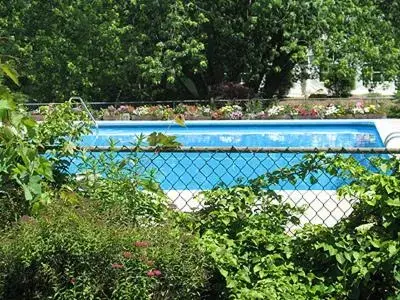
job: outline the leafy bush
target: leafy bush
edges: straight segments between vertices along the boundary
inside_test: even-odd
[[[74,152],[76,141],[84,134],[90,131],[87,121],[87,116],[81,112],[73,111],[71,102],[64,103],[44,111],[44,121],[40,124],[33,120],[21,106],[15,103],[13,97],[6,97],[1,100],[0,113],[0,121],[2,125],[0,129],[0,179],[2,180],[0,208],[4,217],[1,221],[4,225],[15,219],[16,216],[36,210],[42,205],[50,201],[50,186],[62,181],[62,177],[58,176],[65,170],[67,162],[66,157]],[[45,151],[47,146],[58,146],[52,150]]]
[[[318,276],[324,277],[327,282],[337,282],[336,297],[355,299],[387,299],[400,294],[400,274],[398,268],[400,261],[400,245],[399,241],[400,225],[400,179],[399,174],[400,168],[399,161],[395,158],[388,159],[378,158],[373,161],[373,171],[359,164],[352,158],[337,157],[334,159],[323,156],[318,159],[317,164],[329,173],[349,178],[353,181],[347,186],[340,188],[338,192],[341,197],[351,197],[357,199],[357,203],[353,207],[353,211],[349,217],[342,220],[332,228],[317,226],[309,226],[295,238],[293,247],[297,250],[296,257],[302,265],[307,267]]]
[[[389,109],[387,115],[388,118],[400,118],[400,106],[398,105],[391,105]]]
[[[42,299],[47,298],[72,299],[181,299],[198,298],[203,287],[206,277],[204,270],[204,258],[196,240],[191,234],[175,229],[168,224],[143,227],[122,226],[105,222],[102,215],[88,203],[82,202],[77,205],[51,205],[36,219],[25,216],[10,230],[0,237],[0,294],[2,299]]]
[[[281,197],[272,192],[267,192],[255,186],[238,186],[233,188],[219,188],[215,190],[203,193],[203,203],[205,207],[196,218],[201,235],[202,244],[217,271],[216,278],[223,278],[223,282],[218,285],[223,287],[219,292],[218,298],[224,295],[230,299],[319,299],[329,291],[329,287],[324,286],[321,280],[304,269],[294,264],[291,259],[295,250],[291,248],[291,238],[286,232],[286,228],[289,223],[298,223],[297,215],[301,210],[281,202]]]
[[[345,68],[336,66],[327,72],[324,79],[325,86],[329,91],[332,96],[337,97],[347,97],[351,96],[351,92],[355,87],[355,76],[354,71],[350,70],[346,70]]]
[[[282,169],[259,177],[252,181],[249,186],[238,186],[231,188],[219,188],[202,194],[204,209],[195,216],[192,226],[200,231],[202,244],[214,267],[215,274],[214,278],[216,293],[215,298],[251,299],[396,299],[400,293],[400,275],[398,267],[400,260],[399,226],[400,208],[400,162],[395,158],[379,158],[371,159],[371,165],[363,166],[353,157],[318,155],[305,155],[302,162],[292,167]],[[349,183],[338,190],[339,197],[350,197],[356,200],[351,215],[330,228],[320,225],[308,225],[289,235],[287,229],[291,223],[297,224],[296,215],[301,211],[281,202],[281,198],[274,191],[268,190],[268,186],[287,179],[293,182],[306,179],[315,180],[312,174],[321,170],[328,174],[346,179]]]
[[[78,165],[79,170],[81,173],[76,180],[70,181],[70,186],[74,187],[73,189],[78,191],[78,194],[96,204],[98,210],[102,213],[106,213],[111,221],[126,224],[134,224],[138,225],[144,222],[159,222],[166,219],[170,213],[167,199],[156,180],[155,182],[154,172],[148,172],[140,166],[140,156],[144,153],[129,152],[131,153],[122,153],[111,151],[107,153],[76,153],[74,163]]]

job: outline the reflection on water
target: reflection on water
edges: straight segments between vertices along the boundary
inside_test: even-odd
[[[380,141],[374,133],[346,133],[334,134],[336,133],[324,134],[307,133],[297,134],[288,134],[268,133],[264,134],[260,133],[256,134],[229,134],[225,133],[221,135],[202,133],[197,135],[184,135],[180,134],[176,135],[178,140],[185,146],[189,146],[202,147],[206,146],[219,147],[285,147],[354,147],[358,148],[373,147],[378,147],[382,146]],[[116,135],[112,136],[113,140],[117,141],[119,146],[133,145],[136,140],[136,134],[126,134],[124,135]],[[110,137],[100,135],[97,139],[93,136],[89,136],[84,138],[83,144],[88,145],[97,145],[106,146]]]
[[[111,137],[121,146],[126,146],[134,144],[139,134],[149,135],[152,132],[161,132],[165,134],[176,136],[179,142],[188,147],[192,146],[203,147],[209,146],[216,147],[330,147],[378,147],[383,146],[382,142],[373,123],[365,123],[350,123],[328,124],[324,123],[298,124],[245,124],[241,123],[226,125],[214,124],[189,125],[184,128],[178,126],[166,125],[149,125],[144,126],[136,125],[121,126],[113,125],[100,125],[98,135],[99,136],[91,135],[84,137],[82,144],[91,146],[98,145],[107,146]]]

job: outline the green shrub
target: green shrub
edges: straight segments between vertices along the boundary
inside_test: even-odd
[[[389,118],[400,118],[400,106],[398,105],[394,105],[390,106],[388,111],[387,116]]]
[[[337,66],[332,68],[325,74],[324,83],[325,87],[329,90],[330,94],[335,97],[347,97],[351,96],[351,92],[355,87],[356,79],[356,75],[353,70],[349,70],[348,68],[342,68]]]
[[[230,299],[319,299],[329,292],[329,287],[325,286],[320,279],[290,261],[294,251],[290,246],[291,237],[286,233],[286,227],[291,223],[298,223],[297,215],[301,210],[281,202],[281,197],[272,192],[267,192],[252,186],[238,186],[233,188],[219,188],[215,190],[203,193],[203,203],[205,207],[196,218],[201,235],[202,244],[215,268],[217,278],[223,279],[218,297],[226,296]]]
[[[107,216],[109,221],[118,223],[139,225],[144,222],[148,223],[155,222],[159,222],[169,217],[170,211],[167,198],[156,181],[154,172],[146,171],[140,164],[140,153],[133,152],[123,153],[112,150],[106,153],[85,153],[77,152],[74,158],[75,163],[78,167],[80,174],[76,177],[71,177],[72,181],[68,184],[83,198],[88,199],[97,207],[98,211]],[[113,143],[111,143],[111,149],[113,149]]]
[[[0,129],[0,179],[2,183],[0,190],[0,207],[2,218],[0,226],[3,227],[13,221],[21,215],[31,213],[50,201],[51,186],[62,183],[63,179],[60,175],[64,172],[68,162],[65,158],[74,152],[76,143],[82,135],[90,131],[85,115],[81,113],[72,111],[72,102],[67,102],[48,109],[44,112],[44,121],[40,124],[32,119],[22,106],[18,105],[11,96],[1,99],[0,112],[0,121],[2,125]],[[57,149],[45,151],[45,146],[57,146]]]
[[[349,217],[343,219],[331,228],[320,226],[309,226],[297,235],[293,242],[293,246],[296,250],[296,260],[320,277],[324,277],[326,282],[338,283],[334,293],[335,297],[349,299],[393,299],[400,294],[400,274],[399,270],[400,256],[400,244],[399,240],[400,232],[400,166],[397,158],[385,159],[381,158],[371,159],[373,168],[369,169],[361,165],[352,157],[346,158],[338,156],[334,158],[322,156],[316,163],[330,174],[338,174],[353,180],[350,184],[339,189],[338,193],[340,197],[351,197],[356,199],[357,203],[353,205],[353,211]]]
[[[366,166],[362,165],[353,157],[319,155],[305,155],[299,164],[261,176],[252,181],[249,186],[238,186],[231,188],[220,188],[203,193],[204,210],[197,214],[192,225],[200,231],[202,244],[214,267],[219,284],[214,287],[219,289],[215,298],[246,299],[398,299],[400,292],[400,238],[400,164],[397,158],[369,158],[372,165]],[[331,228],[321,225],[307,225],[291,234],[286,231],[291,223],[296,223],[298,210],[281,202],[281,197],[274,192],[268,189],[269,185],[288,179],[295,183],[298,179],[316,181],[312,174],[321,170],[330,175],[347,179],[349,183],[338,190],[338,197],[351,197],[356,201],[350,216],[341,220]]]
[[[25,216],[10,230],[3,234],[0,238],[0,299],[151,299],[182,299],[199,298],[205,282],[204,259],[195,238],[191,234],[176,229],[168,224],[139,227],[112,225],[104,221],[102,215],[88,203],[81,203],[77,206],[63,205],[52,205],[36,219]]]

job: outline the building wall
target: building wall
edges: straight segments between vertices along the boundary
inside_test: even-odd
[[[313,94],[328,94],[327,90],[322,82],[316,79],[310,79],[306,81],[305,88],[305,96],[302,92],[302,86],[301,82],[296,82],[293,86],[289,92],[288,97],[292,97],[296,98],[301,97],[307,97]],[[386,83],[377,85],[377,87],[373,89],[373,93],[378,93],[385,96],[391,96],[395,94],[396,90],[394,82],[388,82]],[[352,91],[352,95],[357,96],[369,94],[368,87],[364,86],[361,80],[356,82],[356,88]]]

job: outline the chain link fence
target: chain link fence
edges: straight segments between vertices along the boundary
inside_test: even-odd
[[[305,207],[305,211],[300,220],[302,224],[307,223],[322,224],[333,226],[337,221],[351,213],[353,204],[357,201],[356,197],[338,198],[337,189],[350,182],[348,178],[339,175],[335,176],[321,169],[307,171],[302,175],[288,173],[288,169],[295,167],[304,162],[305,156],[311,164],[314,156],[325,152],[328,157],[351,157],[368,170],[372,172],[376,171],[372,162],[377,157],[383,158],[396,157],[400,154],[400,150],[390,150],[383,148],[346,149],[340,148],[207,148],[195,148],[163,149],[151,147],[81,147],[78,155],[71,159],[68,169],[68,173],[79,178],[90,176],[95,179],[100,177],[115,176],[127,176],[149,178],[158,183],[175,208],[186,212],[195,211],[202,208],[201,192],[218,187],[230,187],[240,184],[249,184],[256,179],[269,174],[274,174],[280,178],[265,188],[276,192],[283,200]]]

